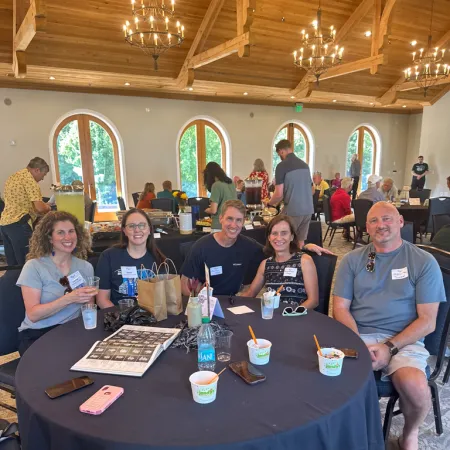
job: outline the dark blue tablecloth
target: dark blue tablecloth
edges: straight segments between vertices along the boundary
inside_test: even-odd
[[[270,364],[260,367],[267,377],[266,382],[250,387],[229,370],[220,376],[216,402],[201,406],[193,401],[188,377],[197,370],[196,353],[187,353],[181,349],[167,349],[142,378],[95,374],[90,375],[95,381],[94,385],[52,401],[44,393],[45,388],[83,374],[68,369],[83,356],[94,342],[109,335],[100,327],[90,331],[84,330],[82,321],[78,319],[52,330],[35,343],[22,358],[16,375],[17,401],[20,430],[24,450],[188,450],[192,449],[243,450],[337,450],[384,450],[378,401],[369,354],[364,344],[352,331],[326,316],[315,312],[299,317],[281,317],[281,309],[276,310],[273,320],[262,320],[259,300],[238,298],[235,304],[246,304],[256,311],[250,314],[234,315],[227,311],[229,300],[225,297],[220,299],[226,315],[225,321],[233,329],[232,360],[247,359],[248,324],[252,325],[257,335],[273,342]],[[356,348],[360,355],[359,360],[345,360],[341,377],[326,377],[319,373],[313,336],[314,332],[322,345]],[[124,387],[124,395],[99,417],[79,413],[79,406],[105,384]],[[183,318],[172,316],[160,326],[172,326]],[[218,363],[215,371],[222,369],[223,363]]]

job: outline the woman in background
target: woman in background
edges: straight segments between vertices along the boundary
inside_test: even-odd
[[[155,192],[155,188],[154,184],[149,182],[150,183],[146,183],[143,191],[140,195],[138,203],[136,207],[139,209],[151,209],[151,200],[155,199],[156,197]]]
[[[268,187],[269,181],[268,174],[265,168],[263,160],[259,158],[254,161],[254,166],[253,170],[249,176],[249,178],[261,178],[263,181],[261,194],[261,198],[264,199],[269,198],[269,194]]]

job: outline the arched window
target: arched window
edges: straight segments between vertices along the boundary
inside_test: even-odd
[[[184,129],[181,135],[179,145],[179,153],[181,184],[181,189],[187,193],[188,197],[206,196],[207,192],[203,184],[203,171],[207,163],[212,161],[217,162],[226,172],[226,149],[224,137],[219,129],[212,122],[201,119],[189,123]]]
[[[352,133],[348,142],[346,166],[347,174],[350,168],[352,155],[357,154],[362,166],[362,171],[360,179],[360,190],[367,190],[367,177],[375,172],[375,168],[377,153],[377,146],[375,136],[372,130],[365,126],[361,126]]]
[[[117,141],[112,131],[105,122],[91,115],[85,114],[77,114],[66,118],[57,127],[53,137],[53,148],[56,173],[56,181],[62,184],[69,184],[75,180],[83,180],[85,191],[92,199],[97,201],[97,211],[96,220],[109,220],[116,217],[113,213],[119,209],[117,197],[122,195],[121,188],[122,184]]]
[[[273,173],[275,173],[276,166],[280,162],[280,158],[275,149],[276,143],[283,139],[287,139],[293,144],[293,148],[295,155],[309,164],[310,149],[310,145],[307,134],[303,128],[299,125],[295,123],[289,123],[281,128],[278,132],[275,138],[274,143],[273,150],[272,163]]]

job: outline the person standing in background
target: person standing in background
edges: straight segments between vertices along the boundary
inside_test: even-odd
[[[268,176],[268,174],[265,168],[263,160],[259,158],[254,161],[254,166],[253,170],[249,176],[249,178],[261,178],[263,181],[262,186],[261,197],[262,199],[269,198],[268,185],[269,181]]]
[[[356,197],[361,173],[361,163],[358,159],[358,158],[357,154],[353,154],[351,160],[351,164],[348,175],[353,179],[353,185],[351,193],[352,197],[353,201]]]
[[[143,192],[140,194],[138,203],[135,208],[142,209],[151,209],[151,200],[155,199],[156,198],[155,193],[155,187],[153,183],[148,182],[145,185]]]
[[[422,190],[424,187],[426,179],[425,177],[429,172],[429,168],[427,163],[424,163],[424,159],[422,155],[418,157],[418,162],[413,165],[412,170],[412,177],[411,190]]]
[[[6,258],[8,265],[21,265],[25,264],[26,256],[29,250],[29,240],[32,234],[32,229],[33,223],[39,215],[43,215],[50,211],[50,206],[43,202],[40,188],[38,182],[42,181],[49,171],[49,166],[41,157],[36,157],[31,160],[26,168],[20,170],[8,178],[5,184],[4,193],[5,208],[0,219],[0,231],[3,237]]]

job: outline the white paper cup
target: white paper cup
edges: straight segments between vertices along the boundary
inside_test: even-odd
[[[218,378],[213,383],[207,384],[210,381],[215,377],[216,373],[211,371],[199,371],[192,374],[189,378],[191,385],[193,398],[195,402],[202,404],[207,404],[212,402],[216,399]]]
[[[340,354],[340,358],[330,359],[320,355],[318,350],[317,352],[319,363],[319,369],[321,373],[327,376],[340,376],[344,359],[345,356],[343,352],[337,349],[333,348],[321,348],[322,355],[326,355],[332,353]]]
[[[263,295],[264,299],[271,299],[273,298],[274,305],[274,309],[275,309],[279,308],[280,300],[280,295],[274,295],[274,292],[265,292]]]
[[[263,339],[257,339],[258,346],[256,346],[252,338],[247,343],[248,348],[249,352],[249,359],[252,364],[259,365],[264,365],[268,363],[270,359],[270,353],[272,344],[270,341]]]

